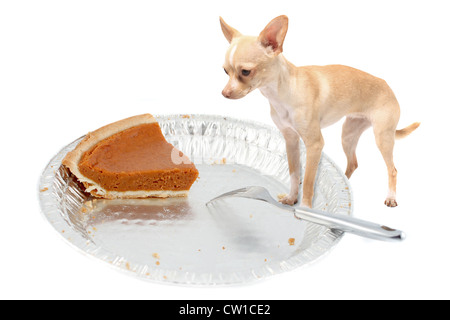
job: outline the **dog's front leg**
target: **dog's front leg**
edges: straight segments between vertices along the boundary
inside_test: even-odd
[[[306,148],[306,164],[303,183],[303,193],[302,197],[301,206],[308,207],[312,208],[312,202],[314,194],[314,187],[316,176],[317,171],[321,156],[324,143],[322,135],[319,128],[319,130],[314,130],[315,134],[302,135]]]
[[[287,157],[289,167],[290,179],[290,193],[279,200],[284,204],[292,205],[298,202],[299,185],[301,182],[301,176],[300,172],[301,168],[300,159],[300,136],[298,132],[293,127],[289,125],[286,119],[282,119],[271,104],[271,117],[275,124],[283,135],[285,140]]]
[[[285,139],[287,156],[289,168],[290,178],[290,191],[288,195],[284,197],[279,201],[284,204],[292,205],[298,202],[299,184],[301,183],[300,174],[301,170],[300,157],[300,137],[298,133],[292,128],[282,130],[282,133]]]

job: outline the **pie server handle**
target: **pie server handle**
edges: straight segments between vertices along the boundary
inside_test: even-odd
[[[325,226],[331,229],[335,229],[373,239],[388,241],[401,241],[405,239],[405,235],[402,231],[394,229],[388,227],[349,216],[334,214],[329,214],[325,212],[308,208],[294,208],[294,214],[296,218],[305,220]]]

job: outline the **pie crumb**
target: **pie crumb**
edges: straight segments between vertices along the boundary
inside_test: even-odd
[[[287,196],[287,194],[286,193],[282,193],[277,195],[278,199],[278,200],[282,200],[283,198]]]
[[[295,238],[289,238],[288,241],[289,245],[293,246],[295,243]]]
[[[216,160],[213,162],[213,166],[214,165],[226,164],[227,160],[226,158],[222,158],[221,160]]]
[[[40,192],[43,192],[48,191],[48,188],[46,187],[42,189],[40,189]]]
[[[160,255],[158,253],[154,253],[153,252],[152,257],[156,259],[160,259]]]

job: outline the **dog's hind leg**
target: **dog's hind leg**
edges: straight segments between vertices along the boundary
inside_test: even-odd
[[[359,139],[361,135],[365,130],[371,126],[370,121],[365,118],[361,117],[354,118],[350,116],[346,118],[346,119],[343,125],[342,134],[342,143],[343,149],[347,158],[347,166],[345,174],[349,179],[358,166],[356,155],[356,149]]]
[[[395,128],[397,124],[395,117],[394,117],[389,120],[389,118],[384,118],[382,121],[373,123],[373,125],[376,143],[382,155],[387,167],[388,174],[389,188],[387,197],[384,203],[389,207],[397,207],[396,194],[397,174],[397,170],[394,164],[393,157],[393,153],[395,141]]]

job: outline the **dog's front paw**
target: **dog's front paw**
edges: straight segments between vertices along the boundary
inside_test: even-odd
[[[312,203],[310,201],[302,200],[301,205],[300,203],[300,207],[312,208]]]
[[[385,203],[386,206],[391,207],[396,207],[398,205],[395,198],[387,198],[384,203]]]
[[[293,205],[297,203],[298,197],[296,196],[287,195],[282,197],[278,200],[283,204],[290,205]]]

